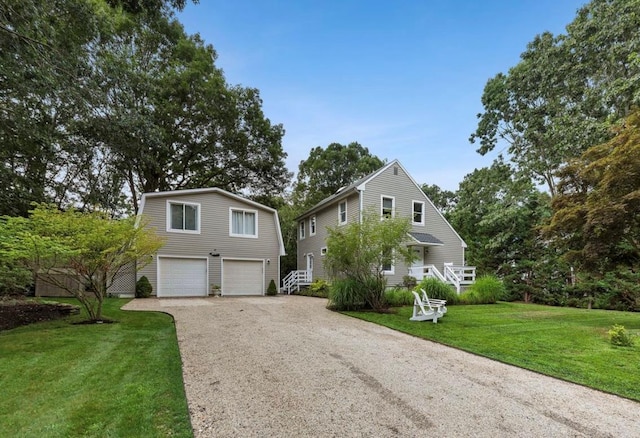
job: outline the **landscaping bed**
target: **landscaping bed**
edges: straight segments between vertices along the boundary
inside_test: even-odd
[[[62,303],[43,302],[18,298],[0,301],[0,330],[9,330],[21,326],[28,325],[34,323],[64,318],[74,314],[78,314],[80,310],[78,306]]]

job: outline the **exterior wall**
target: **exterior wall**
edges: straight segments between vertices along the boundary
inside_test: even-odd
[[[297,228],[297,237],[298,241],[297,250],[297,266],[300,271],[307,268],[306,254],[312,253],[314,257],[314,264],[313,279],[322,279],[327,280],[328,276],[325,271],[323,262],[324,258],[321,254],[321,249],[326,246],[326,240],[328,236],[327,227],[338,227],[338,204],[346,200],[347,202],[347,224],[354,222],[359,220],[359,194],[356,192],[349,194],[346,198],[342,198],[333,202],[317,212],[304,217],[306,235],[305,239],[300,240],[300,221],[298,221]],[[316,236],[310,236],[310,219],[315,215],[316,217]]]
[[[457,266],[464,265],[464,249],[461,241],[448,223],[436,209],[419,187],[414,184],[410,176],[398,165],[392,165],[367,182],[363,195],[363,202],[365,210],[371,209],[380,215],[381,209],[382,195],[393,197],[395,201],[395,217],[413,217],[413,201],[425,201],[424,225],[412,225],[412,231],[431,234],[443,242],[444,246],[429,246],[425,248],[425,264],[434,264],[442,273],[444,269],[444,263],[452,263]],[[409,267],[399,260],[395,263],[394,274],[387,275],[389,286],[401,284],[404,276],[408,274]]]
[[[207,259],[209,278],[209,294],[213,285],[221,285],[222,258],[249,259],[265,259],[265,293],[271,278],[278,285],[280,281],[279,274],[279,246],[276,217],[274,213],[217,192],[209,192],[185,194],[175,192],[162,196],[145,198],[143,220],[148,222],[146,226],[155,228],[157,233],[165,239],[165,245],[158,251],[157,256],[176,257],[201,257]],[[200,234],[173,232],[167,231],[167,200],[200,204]],[[230,236],[230,207],[257,211],[258,238],[234,237]],[[156,255],[149,264],[138,271],[138,278],[146,274],[153,287],[153,295],[157,290],[157,275],[158,259]],[[221,255],[217,257],[209,256],[213,252]]]
[[[443,273],[445,263],[452,263],[457,266],[464,265],[464,250],[461,239],[427,197],[400,165],[394,163],[379,173],[367,180],[361,193],[353,192],[348,195],[348,223],[360,220],[360,196],[362,196],[362,206],[365,211],[371,211],[377,215],[381,214],[382,195],[394,198],[394,213],[396,217],[413,217],[413,201],[424,202],[424,224],[412,224],[412,232],[430,233],[445,244],[441,246],[428,246],[424,248],[425,253],[423,265],[433,264]],[[322,207],[320,211],[304,216],[306,235],[305,239],[300,240],[298,223],[298,246],[297,263],[298,269],[306,269],[306,261],[305,254],[313,253],[315,257],[314,270],[314,278],[326,278],[326,274],[316,255],[320,253],[320,248],[326,245],[326,226],[337,226],[338,215],[337,210],[342,198]],[[393,274],[388,275],[388,284],[392,286],[403,283],[403,276],[408,274],[409,267],[399,260],[395,264]],[[309,220],[315,213],[318,226],[316,236],[309,236]],[[412,243],[408,238],[408,246]]]

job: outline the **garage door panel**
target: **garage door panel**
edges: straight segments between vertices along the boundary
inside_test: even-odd
[[[264,283],[264,270],[262,261],[233,260],[225,260],[223,263],[223,295],[263,295]]]
[[[207,286],[208,281],[207,276],[207,263],[206,259],[174,258],[163,257],[159,259],[159,277],[158,296],[163,297],[190,296],[206,296],[208,291]]]

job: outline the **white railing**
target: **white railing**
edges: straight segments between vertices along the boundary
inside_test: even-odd
[[[291,271],[283,280],[283,289],[287,291],[287,294],[291,294],[292,289],[296,288],[299,292],[301,282],[302,283],[311,283],[311,271],[305,270],[297,270],[295,271]]]
[[[436,278],[443,282],[453,285],[456,289],[457,293],[459,294],[463,285],[473,284],[475,282],[476,272],[476,268],[468,266],[454,266],[451,264],[444,264],[444,273],[442,273],[433,265],[427,265],[419,267],[413,267],[409,268],[409,275],[420,281],[424,278]]]
[[[419,267],[413,267],[409,268],[409,275],[415,278],[420,281],[424,278],[437,278],[441,281],[446,282],[445,278],[434,265],[427,265]]]

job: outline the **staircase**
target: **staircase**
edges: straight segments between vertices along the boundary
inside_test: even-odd
[[[445,283],[453,285],[456,289],[457,293],[460,294],[463,288],[474,283],[476,275],[476,268],[468,266],[453,266],[453,264],[444,263],[444,272],[442,273],[433,265],[427,265],[420,267],[411,267],[409,270],[409,275],[420,281],[424,278],[436,278]]]
[[[292,294],[291,293],[294,289],[299,292],[301,286],[307,286],[311,284],[312,280],[312,273],[307,270],[297,270],[295,271],[291,271],[283,280],[283,285],[282,290],[288,294]]]

